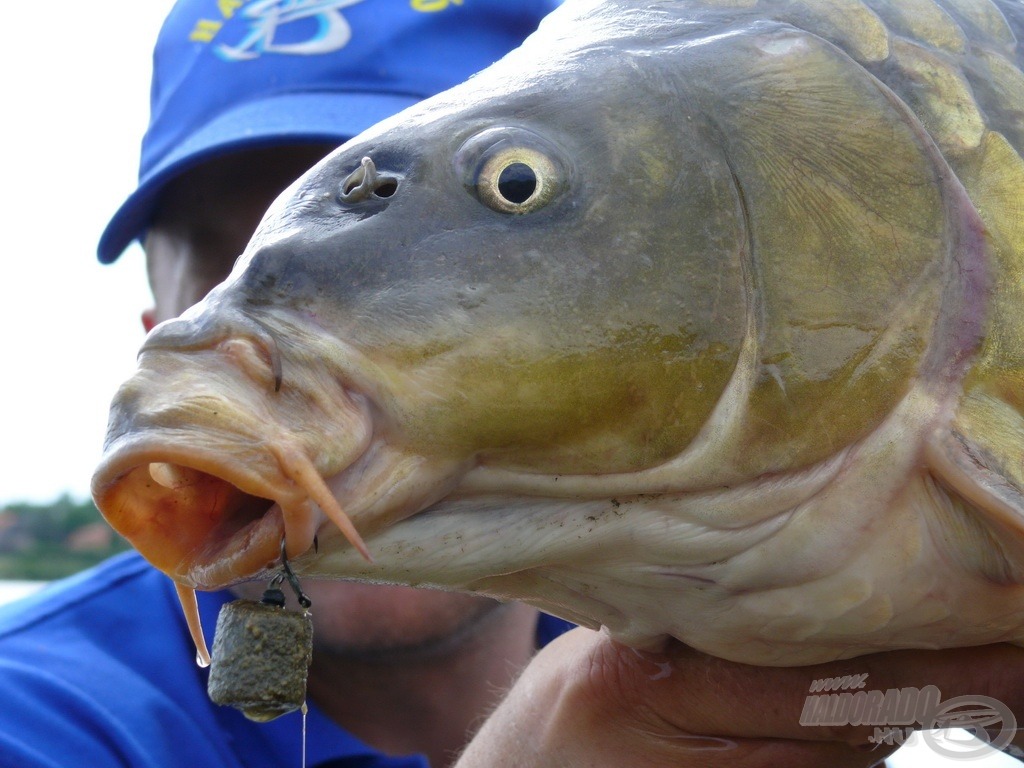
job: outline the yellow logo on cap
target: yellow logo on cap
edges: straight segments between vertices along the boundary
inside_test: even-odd
[[[196,42],[211,42],[223,25],[223,20],[200,19],[196,23],[189,36],[189,40]],[[223,19],[231,18],[236,10],[244,4],[244,0],[217,0],[217,7]]]
[[[421,12],[434,12],[446,10],[450,5],[462,5],[463,0],[410,0],[410,5],[413,10]]]
[[[235,45],[222,44],[216,47],[217,56],[229,61],[253,60],[265,53],[308,55],[329,53],[345,47],[351,38],[351,28],[340,10],[365,0],[253,0],[247,3],[243,0],[216,0],[222,19],[199,19],[188,37],[191,41],[211,43],[222,27],[225,19],[231,18],[242,7],[241,15],[248,20],[249,33]],[[278,29],[292,22],[315,17],[319,22],[318,29],[309,39],[299,42],[275,43],[275,36]]]
[[[277,53],[305,55],[331,52],[344,47],[351,38],[351,29],[339,9],[359,3],[364,0],[253,0],[247,3],[243,0],[216,0],[221,19],[198,19],[189,36],[190,41],[206,43],[212,42],[223,26],[224,20],[232,18],[239,9],[245,6],[242,15],[250,20],[248,35],[236,45],[223,44],[217,47],[217,53],[222,58],[234,61],[254,59],[265,53]],[[274,35],[279,27],[290,22],[311,17],[320,18],[320,29],[315,37],[301,43],[275,44]],[[446,10],[452,6],[461,6],[465,0],[409,0],[412,10],[423,13],[432,13]]]

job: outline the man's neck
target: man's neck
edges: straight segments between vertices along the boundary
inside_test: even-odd
[[[452,763],[484,718],[496,705],[535,651],[536,611],[522,604],[509,604],[492,611],[463,636],[435,652],[395,658],[353,658],[315,650],[308,685],[309,696],[333,720],[362,741],[388,754],[424,753],[433,768],[444,768]]]

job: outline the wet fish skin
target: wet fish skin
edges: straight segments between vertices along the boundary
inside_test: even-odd
[[[643,2],[568,2],[519,50],[472,80],[355,138],[309,172],[274,204],[230,277],[203,304],[152,332],[143,349],[139,373],[118,395],[95,488],[98,506],[157,564],[185,583],[214,587],[272,566],[281,531],[288,532],[290,558],[303,554],[317,531],[321,547],[295,561],[303,573],[466,589],[529,602],[640,646],[668,633],[715,655],[758,664],[810,663],[882,649],[1019,641],[1024,633],[1024,469],[1019,461],[1024,435],[1024,161],[1019,4],[992,0],[791,2],[724,0]],[[332,533],[312,505],[295,457],[311,462],[368,543],[372,564]],[[505,161],[533,162],[545,196],[518,215],[495,209],[490,173]],[[152,485],[151,462],[179,465],[201,473],[195,490]],[[367,157],[390,193],[345,195]]]

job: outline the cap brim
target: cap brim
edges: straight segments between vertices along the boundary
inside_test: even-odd
[[[376,123],[420,101],[422,97],[374,93],[307,92],[279,95],[244,104],[222,114],[194,133],[141,179],[137,188],[118,209],[103,232],[98,245],[98,256],[101,263],[108,264],[116,260],[130,243],[148,228],[163,188],[175,177],[206,160],[225,152],[279,145],[320,142],[344,142]]]

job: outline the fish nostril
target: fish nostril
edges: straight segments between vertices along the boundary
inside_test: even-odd
[[[398,187],[398,179],[391,176],[379,174],[374,163],[370,157],[363,157],[360,166],[353,171],[340,183],[339,199],[344,203],[351,204],[362,202],[370,198],[386,199],[394,195]]]
[[[389,178],[383,178],[374,190],[374,195],[381,198],[387,198],[393,196],[397,190],[398,184],[396,180]]]
[[[346,198],[351,197],[352,193],[361,185],[361,179],[352,178],[355,174],[352,175],[345,182],[342,187],[342,196]]]
[[[374,191],[378,181],[375,166],[371,158],[363,157],[359,166],[342,181],[340,193],[340,198],[343,202],[351,204],[366,200]]]

